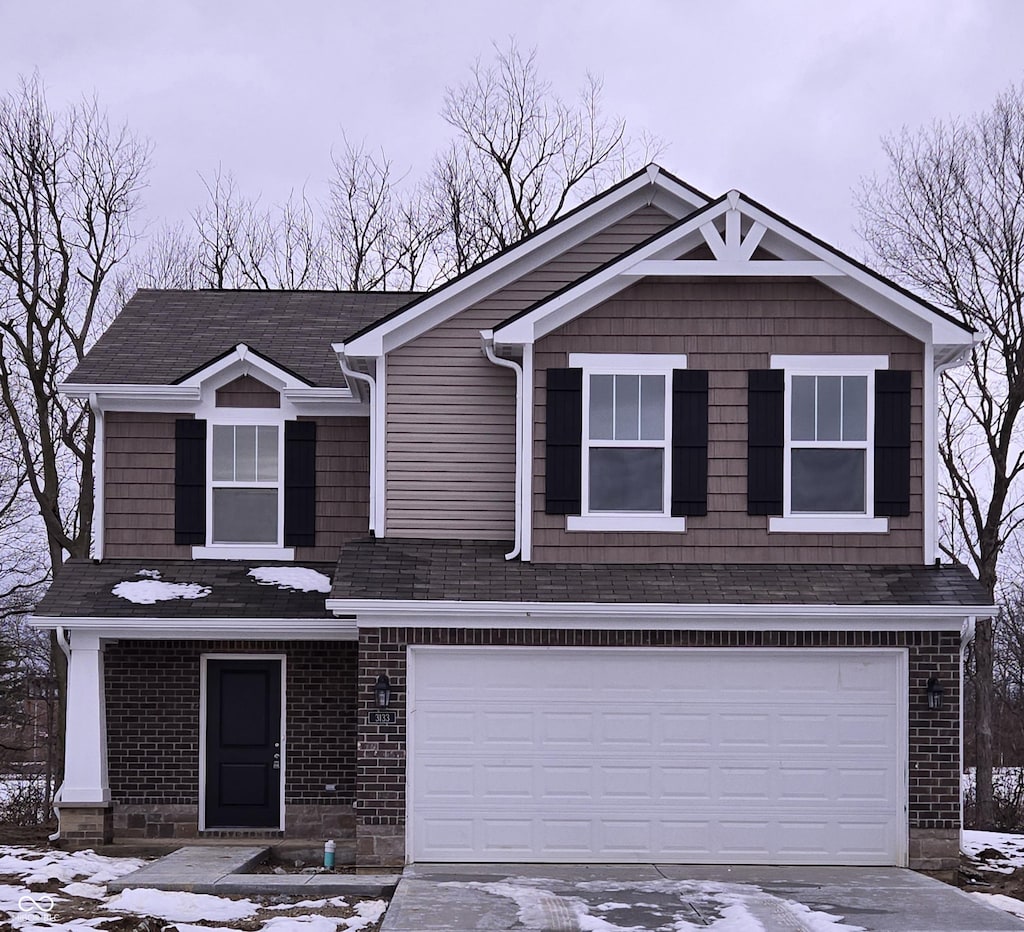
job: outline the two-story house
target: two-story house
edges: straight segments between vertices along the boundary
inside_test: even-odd
[[[940,372],[962,360],[976,337],[968,327],[736,191],[712,199],[652,165],[455,280],[425,294],[302,292],[139,291],[63,387],[89,402],[97,419],[96,559],[69,563],[37,610],[35,623],[56,630],[70,657],[66,779],[61,794],[61,834],[70,842],[200,835],[354,840],[360,866],[426,861],[634,861],[951,866],[960,832],[961,661],[975,619],[993,609],[967,569],[938,561],[936,387]]]

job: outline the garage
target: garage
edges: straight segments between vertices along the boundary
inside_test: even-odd
[[[408,853],[413,861],[620,862],[895,865],[906,864],[906,653],[889,649],[409,647]]]

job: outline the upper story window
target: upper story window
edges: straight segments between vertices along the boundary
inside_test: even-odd
[[[653,531],[684,531],[686,515],[706,514],[707,373],[686,369],[685,355],[593,354],[569,354],[570,369],[547,371],[548,390],[546,511],[566,515],[566,530]]]
[[[591,373],[584,386],[584,406],[587,411],[584,448],[586,513],[641,513],[666,514],[669,492],[667,482],[670,453],[666,440],[669,430],[667,423],[666,380],[665,374],[609,374]]]
[[[792,375],[790,379],[789,442],[789,513],[830,514],[867,514],[867,491],[871,470],[871,449],[867,442],[869,375]]]
[[[175,542],[192,546],[192,557],[232,559],[293,559],[296,546],[314,546],[316,525],[316,421],[298,419],[291,407],[282,404],[279,393],[249,377],[234,380],[217,390],[215,402],[201,405],[197,417],[176,421],[176,463]]]
[[[212,470],[211,481],[212,515],[211,542],[215,544],[280,544],[281,510],[282,500],[280,483],[281,431],[277,425],[239,425],[213,424],[212,429]]]
[[[889,517],[909,514],[910,373],[889,371],[887,356],[772,356],[772,370],[751,372],[748,414],[748,512],[769,515],[769,530],[787,532],[887,532]]]

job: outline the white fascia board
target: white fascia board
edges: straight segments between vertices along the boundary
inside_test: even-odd
[[[605,197],[600,197],[562,222],[556,222],[492,261],[485,263],[455,283],[422,300],[407,311],[343,345],[346,356],[366,358],[382,356],[445,321],[474,303],[515,281],[528,271],[552,259],[639,208],[652,204],[679,220],[704,204],[695,194],[658,171],[647,171]]]
[[[969,332],[930,310],[922,303],[892,287],[738,196],[734,204],[745,216],[766,228],[760,244],[781,259],[776,264],[768,261],[726,262],[717,273],[713,269],[724,260],[678,261],[668,258],[672,251],[686,251],[686,245],[707,225],[734,207],[729,198],[679,226],[588,279],[549,300],[531,312],[506,325],[495,326],[495,341],[501,345],[521,345],[532,343],[649,274],[677,276],[719,274],[805,275],[822,280],[827,286],[901,330],[925,342],[969,346],[977,341]]]
[[[176,385],[121,384],[101,383],[86,384],[64,382],[59,387],[60,393],[69,397],[88,398],[95,395],[99,404],[104,410],[108,410],[123,401],[130,402],[164,403],[176,401],[183,402],[198,402],[200,395],[199,387]]]
[[[651,277],[813,277],[839,277],[845,274],[828,263],[818,260],[755,261],[737,261],[725,259],[707,260],[652,260],[640,261],[621,274],[634,278]]]
[[[551,603],[330,599],[325,602],[328,610],[355,617],[359,628],[396,627],[556,628],[617,630],[624,628],[707,630],[871,630],[880,626],[910,630],[959,630],[968,616],[992,617],[998,612],[994,606],[952,606],[743,605],[600,603]]]
[[[53,617],[32,615],[27,619],[30,626],[46,630],[64,629],[72,634],[72,651],[75,635],[108,639],[187,639],[274,640],[356,640],[358,633],[354,619],[337,617],[329,619],[247,618],[144,618]]]

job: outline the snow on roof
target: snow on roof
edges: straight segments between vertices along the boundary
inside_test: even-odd
[[[325,575],[315,570],[299,566],[263,566],[251,569],[248,574],[260,585],[272,585],[280,589],[305,592],[321,592],[327,594],[331,589],[331,580]]]
[[[212,590],[208,587],[195,583],[172,583],[162,581],[158,570],[141,569],[136,575],[146,577],[140,580],[125,580],[114,586],[111,591],[115,596],[137,604],[153,604],[157,602],[179,599],[197,599],[207,597]]]

